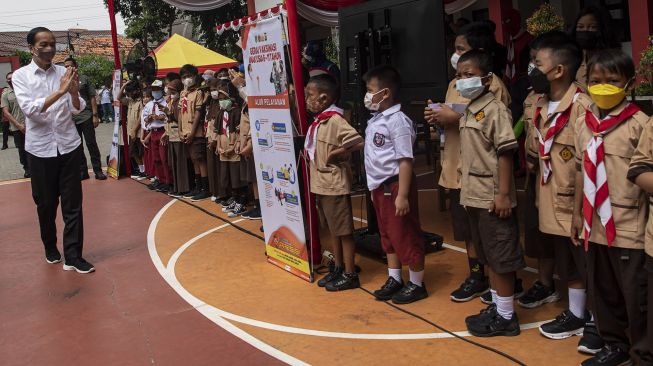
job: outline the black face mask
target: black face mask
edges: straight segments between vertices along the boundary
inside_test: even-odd
[[[528,76],[531,85],[534,91],[539,94],[548,94],[550,90],[550,82],[547,78],[547,74],[543,73],[540,69],[536,67],[531,72]]]
[[[591,50],[596,48],[598,44],[599,38],[599,32],[595,31],[576,31],[576,39],[581,48],[587,50]]]

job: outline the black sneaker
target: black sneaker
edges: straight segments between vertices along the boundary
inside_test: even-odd
[[[342,274],[330,282],[327,283],[325,287],[327,291],[333,292],[337,291],[341,291],[358,288],[360,287],[360,283],[358,275],[354,272],[355,273],[347,273],[343,272]]]
[[[189,198],[189,199],[195,196],[199,193],[199,191],[195,189],[194,189],[189,192],[183,195],[182,197],[185,198]]]
[[[168,195],[175,198],[181,198],[183,195],[183,193],[174,191],[170,191],[169,193],[168,191]]]
[[[55,264],[61,262],[62,258],[62,257],[58,250],[55,250],[51,252],[47,252],[46,250],[46,262],[50,264]]]
[[[210,193],[206,190],[201,190],[194,196],[190,198],[191,201],[196,202],[200,201],[205,200],[211,197]]]
[[[227,207],[233,205],[236,200],[236,197],[232,197],[234,196],[227,198],[227,199],[222,201],[221,204],[223,207]]]
[[[468,277],[461,285],[460,287],[451,293],[450,297],[452,301],[457,302],[465,302],[489,292],[489,284],[485,276],[482,280],[472,277]]]
[[[524,295],[524,291],[522,283],[522,279],[516,279],[515,282],[514,287],[513,298],[516,300],[522,298]],[[487,305],[488,305],[492,304],[492,296],[491,291],[489,291],[480,296],[480,298],[481,302]]]
[[[138,178],[135,178],[139,181],[141,181],[147,179],[147,177],[145,173],[143,172],[139,172],[138,174]]]
[[[236,217],[246,212],[246,209],[244,205],[240,203],[237,202],[234,206],[232,210],[229,212],[227,216],[231,218]]]
[[[160,184],[155,190],[155,191],[160,192],[167,193],[169,192],[171,188],[169,185],[165,184]]]
[[[581,319],[577,317],[569,310],[565,310],[552,321],[541,325],[539,328],[540,333],[544,336],[550,339],[565,339],[574,336],[583,334],[585,323],[585,319]]]
[[[582,353],[594,355],[601,351],[605,344],[605,343],[599,334],[595,324],[593,321],[587,321],[584,326],[584,331],[582,336],[578,343],[577,350]]]
[[[70,263],[71,264],[65,263],[63,265],[63,270],[67,271],[71,271],[73,270],[79,273],[86,274],[86,273],[90,273],[95,271],[95,269],[92,264],[91,264],[82,258],[80,258]]]
[[[251,220],[260,220],[261,218],[262,217],[260,208],[256,207],[242,214],[241,216],[246,219]]]
[[[216,197],[215,203],[219,205],[224,206],[227,202],[229,199],[229,197],[218,197],[217,199]]]
[[[614,346],[607,345],[592,357],[582,362],[580,366],[616,366],[631,365],[632,363],[629,354],[618,347]]]
[[[147,187],[151,190],[156,190],[156,188],[161,184],[158,180],[154,179]]]
[[[481,310],[478,314],[473,315],[465,317],[465,322],[468,327],[471,324],[486,322],[493,317],[496,312],[496,304],[490,303],[486,308]]]
[[[24,174],[24,178],[30,178],[31,176],[30,172],[25,172]]]
[[[234,199],[227,205],[222,207],[222,212],[227,213],[231,212],[236,206],[238,202]]]
[[[343,272],[343,268],[341,267],[334,267],[332,271],[331,269],[330,272],[321,279],[317,283],[319,287],[324,287],[330,282],[334,280],[340,276]]]
[[[424,283],[420,286],[409,281],[408,281],[403,288],[392,297],[392,302],[395,304],[408,304],[420,300],[427,298],[428,296]]]
[[[400,291],[404,286],[403,281],[397,281],[394,277],[390,276],[382,287],[378,290],[374,291],[373,295],[375,296],[377,300],[385,301],[393,298],[393,295]]]
[[[479,337],[510,336],[516,336],[520,334],[520,328],[517,315],[514,311],[511,319],[505,319],[495,310],[487,314],[486,314],[482,321],[471,322],[467,324],[468,331],[473,335]]]
[[[545,285],[538,280],[534,282],[533,286],[529,289],[523,297],[517,301],[520,306],[531,309],[538,307],[544,304],[558,301],[560,299],[560,295],[558,293],[555,289],[555,286],[549,287]]]

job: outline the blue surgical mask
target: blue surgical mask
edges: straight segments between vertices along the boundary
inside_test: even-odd
[[[152,91],[152,97],[156,100],[158,100],[162,98],[163,96],[163,91]]]

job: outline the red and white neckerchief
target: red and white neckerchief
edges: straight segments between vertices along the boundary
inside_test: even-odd
[[[605,153],[603,143],[604,137],[616,128],[619,124],[632,116],[641,109],[635,105],[630,103],[617,116],[609,116],[599,121],[591,111],[587,110],[585,118],[585,124],[592,131],[593,135],[588,144],[583,160],[584,173],[583,190],[584,194],[583,201],[583,208],[585,239],[585,249],[587,250],[592,227],[593,217],[595,209],[605,229],[608,246],[611,246],[616,236],[616,231],[612,213],[606,170],[604,160]]]
[[[307,153],[310,160],[314,160],[315,153],[317,144],[317,130],[319,125],[321,121],[326,120],[335,115],[343,116],[344,111],[334,105],[332,105],[321,113],[317,115],[312,123],[309,127],[306,137],[304,147]]]
[[[185,95],[181,100],[181,107],[182,113],[187,113],[188,111],[188,99]]]
[[[541,112],[542,107],[537,107],[533,120],[534,127],[539,141],[539,150],[540,160],[542,161],[541,180],[541,185],[548,183],[553,172],[550,157],[550,152],[556,135],[565,127],[569,120],[573,104],[576,100],[581,92],[578,88],[569,106],[563,111],[555,114],[551,123],[550,124],[545,136],[542,136],[538,126],[538,118]],[[542,120],[546,120],[544,116]]]
[[[222,119],[222,134],[226,135],[227,137],[228,139],[230,134],[229,129],[229,113],[228,111],[224,111]]]

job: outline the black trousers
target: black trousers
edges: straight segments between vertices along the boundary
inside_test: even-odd
[[[72,152],[49,158],[40,158],[28,153],[31,175],[32,195],[37,208],[41,237],[46,251],[57,251],[57,234],[55,221],[60,197],[61,197],[61,209],[64,223],[63,240],[64,257],[66,261],[70,262],[82,257],[83,239],[82,188],[79,171],[81,156],[83,152],[81,145]]]
[[[634,355],[640,357],[642,351],[638,349],[642,344],[642,340],[646,339],[647,315],[647,274],[644,268],[646,255],[643,249],[625,249],[607,246],[590,242],[587,255],[588,275],[588,288],[592,303],[595,319],[600,335],[608,345],[616,346],[629,353],[632,347]]]
[[[84,141],[86,141],[86,145],[90,155],[92,167],[94,172],[97,173],[102,171],[100,152],[97,144],[95,132],[95,128],[93,125],[92,118],[88,118],[90,119],[75,125],[82,141],[82,150],[80,166],[82,173],[86,173],[88,169],[87,161],[83,149]]]
[[[8,147],[8,141],[10,133],[10,129],[9,122],[7,121],[3,121],[1,122],[0,122],[2,125],[2,130],[3,138],[2,147],[4,148]]]
[[[13,134],[13,138],[15,145],[18,150],[19,156],[19,160],[25,172],[28,173],[30,172],[29,165],[26,153],[24,148],[25,144],[25,135],[19,131],[15,131]]]

